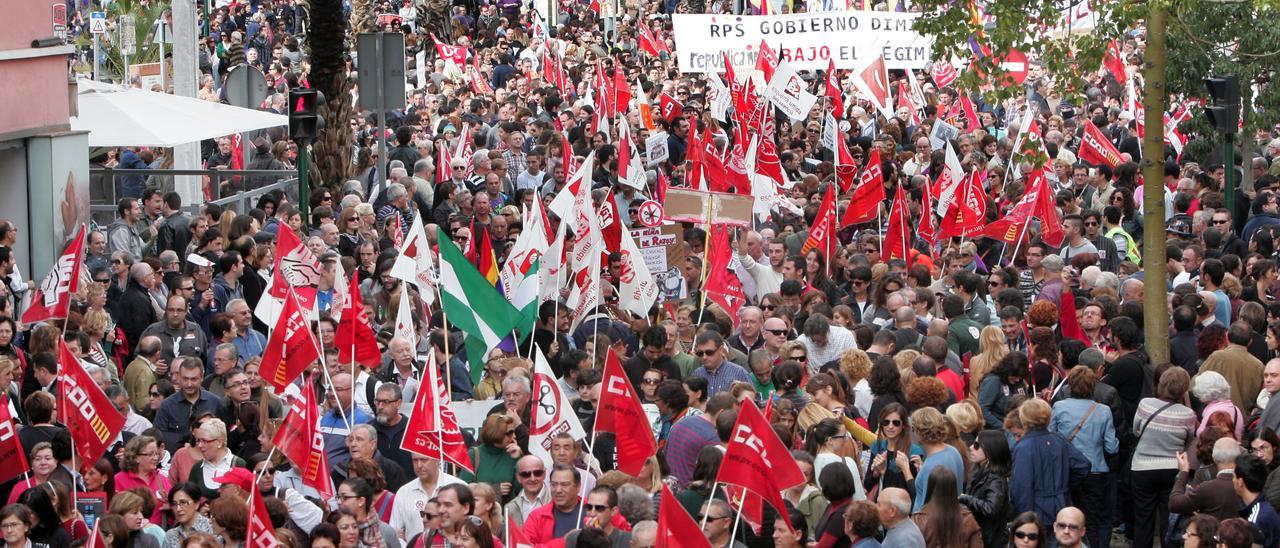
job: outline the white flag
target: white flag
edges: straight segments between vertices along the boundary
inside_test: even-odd
[[[417,348],[417,337],[409,304],[410,298],[407,286],[402,286],[397,313],[395,325],[394,336],[405,340],[409,342],[411,348]]]
[[[629,231],[623,230],[620,240],[621,270],[619,278],[619,303],[622,308],[630,311],[641,317],[647,317],[650,309],[656,301],[659,291],[656,281],[645,262],[638,247]]]
[[[388,272],[391,276],[417,286],[420,299],[426,304],[431,305],[435,300],[435,268],[432,260],[430,245],[426,237],[419,212],[415,211],[414,218],[408,234],[401,243],[395,262]]]
[[[589,196],[592,184],[591,176],[594,162],[594,150],[588,154],[579,167],[569,178],[561,192],[557,194],[548,207],[552,213],[561,219],[570,223],[570,228],[577,229],[576,222],[571,213],[578,195],[584,192]]]
[[[554,438],[561,433],[569,433],[575,441],[584,439],[586,435],[582,425],[573,410],[569,398],[556,378],[541,350],[535,347],[535,366],[532,387],[533,400],[529,439],[529,453],[540,458],[549,466],[551,462],[550,449]]]

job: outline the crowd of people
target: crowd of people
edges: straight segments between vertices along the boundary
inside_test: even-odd
[[[596,4],[562,2],[554,25],[520,1],[453,2],[441,40],[465,47],[487,87],[438,54],[410,3],[382,2],[410,35],[408,108],[387,115],[387,150],[379,149],[374,116],[327,122],[354,134],[355,179],[317,184],[304,210],[284,192],[270,192],[246,213],[184,202],[166,175],[122,177],[114,222],[87,234],[87,278],[65,321],[22,325],[18,308],[36,284],[15,269],[16,226],[0,222],[0,383],[31,471],[1,487],[0,529],[8,546],[75,546],[87,543],[94,526],[109,546],[211,547],[244,545],[253,497],[262,497],[281,545],[299,547],[500,546],[519,534],[535,545],[654,547],[660,512],[688,512],[712,546],[925,547],[1280,546],[1280,323],[1277,252],[1280,137],[1265,131],[1242,143],[1251,165],[1225,167],[1218,152],[1194,159],[1168,148],[1162,181],[1142,181],[1137,123],[1117,74],[1104,69],[1078,76],[1049,74],[1033,59],[1025,95],[995,104],[935,82],[935,71],[890,71],[892,82],[915,80],[920,99],[887,118],[849,85],[839,133],[858,171],[878,151],[887,198],[902,187],[913,227],[937,223],[928,188],[948,169],[946,147],[930,141],[932,125],[944,120],[962,130],[950,144],[966,173],[980,174],[986,223],[1004,217],[1044,174],[1061,227],[1029,222],[1015,242],[975,236],[927,241],[912,229],[905,258],[878,221],[841,227],[831,248],[808,241],[828,188],[837,184],[836,152],[821,143],[826,100],[799,122],[770,109],[789,208],[778,208],[733,235],[733,268],[748,303],[730,311],[705,299],[710,227],[685,222],[678,243],[684,299],[665,301],[639,316],[617,305],[625,258],[614,251],[602,271],[602,303],[578,317],[561,299],[538,305],[533,344],[547,357],[586,432],[592,433],[606,360],[616,354],[641,401],[657,409],[652,428],[660,450],[636,477],[615,470],[613,435],[599,432],[593,447],[567,433],[554,438],[547,461],[529,451],[533,360],[526,345],[501,344],[477,360],[435,307],[413,307],[413,341],[396,332],[397,306],[425,290],[391,276],[397,245],[420,215],[432,245],[446,237],[466,251],[487,237],[501,265],[524,229],[525,211],[551,202],[573,174],[563,159],[595,158],[589,178],[596,207],[611,199],[623,228],[640,228],[639,205],[672,187],[698,186],[691,142],[705,133],[726,156],[743,133],[711,114],[709,75],[681,72],[670,55],[645,52],[642,26],[672,51],[670,13],[727,12],[730,3],[693,0],[629,3],[603,20]],[[273,275],[278,234],[292,231],[321,264],[313,327],[326,356],[305,375],[322,401],[320,424],[336,495],[324,498],[271,443],[292,403],[259,375],[271,327],[254,315]],[[272,109],[282,112],[288,89],[308,82],[307,14],[292,2],[232,3],[214,10],[202,48],[202,98],[216,101],[234,48],[269,74]],[[782,493],[786,508],[765,506],[761,523],[745,523],[717,475],[742,405],[761,406],[806,480]],[[401,448],[426,363],[438,364],[453,401],[500,400],[467,439],[474,472]],[[80,462],[58,412],[58,341],[66,342],[127,422],[123,431],[98,462]],[[340,362],[334,343],[344,276],[355,277],[384,358],[378,367]],[[641,155],[650,135],[665,134],[669,158],[648,168],[644,190],[620,182],[618,125],[627,124]],[[1143,191],[1164,191],[1167,245],[1163,279],[1145,279]],[[1170,363],[1153,363],[1147,352],[1143,302],[1145,284],[1163,284],[1168,293]],[[639,96],[601,127],[597,71],[612,75],[616,66]],[[266,131],[256,141],[251,169],[287,169],[300,152],[282,131]],[[1079,158],[1087,121],[1121,152],[1118,165],[1089,164]],[[165,167],[166,150],[111,150],[104,163],[128,168]],[[1139,80],[1146,35],[1140,26],[1118,44],[1126,77]],[[1041,172],[1018,150],[1033,119],[1049,159]],[[232,141],[205,142],[208,167],[232,165]],[[554,47],[570,81],[558,87],[544,71],[543,57]],[[1227,210],[1223,175],[1251,171]],[[680,104],[673,116],[642,114],[662,94]],[[249,178],[225,181],[224,194],[273,182]],[[975,103],[979,124],[967,124],[960,97]],[[437,167],[439,149],[472,151]],[[680,509],[660,508],[664,486],[675,493]],[[97,510],[75,503],[96,492],[105,498]],[[1044,241],[1054,227],[1063,231],[1061,246]],[[840,209],[854,189],[837,187]]]

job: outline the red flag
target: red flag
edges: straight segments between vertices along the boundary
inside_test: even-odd
[[[460,68],[465,67],[468,48],[464,47],[449,45],[442,42],[436,36],[432,35],[437,53],[439,57],[452,61]]]
[[[786,508],[780,492],[805,482],[805,476],[791,456],[788,449],[777,436],[769,422],[752,401],[744,401],[740,408],[738,417],[716,478],[718,482],[740,486],[761,497],[781,513],[785,513]]]
[[[635,391],[613,350],[609,348],[606,362],[594,428],[594,432],[613,432],[616,436],[617,470],[633,476],[639,475],[647,459],[657,453],[657,444],[646,414]]]
[[[750,139],[746,128],[741,125],[735,125],[734,131],[735,135],[731,149],[726,160],[725,172],[728,183],[738,194],[751,195],[751,176],[747,172],[746,153]]]
[[[448,392],[441,378],[433,355],[429,355],[423,377],[423,383],[418,390],[400,448],[433,459],[443,458],[468,470],[474,472],[466,446],[452,409],[448,404]]]
[[[715,142],[714,136],[709,127],[704,129],[700,143],[700,149],[697,156],[702,169],[701,173],[704,180],[706,180],[710,189],[717,192],[728,192],[730,188],[725,165]]]
[[[604,254],[607,262],[607,254],[620,250],[621,243],[622,225],[613,193],[610,189],[608,194],[598,210],[597,215],[605,247]]]
[[[967,93],[960,92],[959,97],[958,104],[961,111],[968,123],[967,129],[971,131],[980,127],[980,121],[977,115],[975,107]]]
[[[124,427],[125,419],[117,410],[101,389],[85,371],[79,359],[71,353],[65,342],[59,340],[59,371],[58,375],[59,395],[58,415],[60,420],[67,428],[76,454],[81,459],[82,471],[92,467],[116,438]]]
[[[343,309],[335,335],[334,344],[339,350],[339,362],[345,364],[354,362],[373,367],[380,365],[382,357],[368,319],[359,287],[358,276],[353,275],[350,281],[347,300]]]
[[[1105,135],[1090,120],[1085,120],[1085,124],[1078,155],[1080,160],[1095,165],[1105,164],[1113,168],[1121,163],[1120,153]]]
[[[1041,240],[1055,248],[1061,246],[1065,238],[1060,216],[1057,209],[1053,193],[1041,169],[1040,177],[1043,190],[1037,194],[1036,204],[1033,215],[1041,220]]]
[[[852,187],[857,176],[857,167],[850,152],[845,133],[839,130],[838,126],[834,129],[836,145],[835,163],[834,167],[836,175],[836,180],[839,185],[840,194],[846,192]]]
[[[297,298],[290,292],[279,315],[277,322],[267,342],[261,362],[261,375],[274,389],[275,393],[280,394],[314,362],[321,357],[318,342],[311,330],[306,310],[300,307]]]
[[[20,476],[29,469],[26,459],[25,452],[16,434],[15,422],[9,411],[9,402],[7,397],[0,396],[0,484]]]
[[[642,17],[637,22],[639,41],[639,46],[641,50],[655,57],[659,56],[662,51],[666,49],[665,43],[659,41],[654,35],[651,29]]]
[[[712,548],[710,544],[698,523],[690,516],[664,483],[662,487],[657,527],[658,534],[656,540],[655,548]]]
[[[826,82],[826,95],[831,98],[831,103],[833,107],[833,114],[836,119],[840,119],[844,116],[845,108],[842,91],[839,82],[836,70],[834,66],[834,58],[829,60],[829,66],[826,73],[825,84]]]
[[[1061,334],[1064,340],[1069,339],[1076,339],[1088,345],[1092,346],[1092,342],[1089,338],[1080,324],[1076,312],[1075,300],[1072,289],[1068,286],[1064,284],[1062,288],[1060,312],[1061,312]]]
[[[759,49],[756,61],[755,69],[760,70],[764,73],[764,81],[768,81],[772,80],[773,74],[779,62],[779,58],[776,52],[768,45],[766,41],[762,40]]]
[[[738,80],[729,56],[727,52],[722,51],[722,58],[725,71],[725,77],[729,87],[734,108],[734,112],[733,116],[739,124],[746,125],[746,117],[750,112],[747,101],[746,94],[746,85]]]
[[[1117,41],[1113,39],[1108,45],[1103,60],[1103,65],[1121,86],[1125,85],[1128,79],[1125,62],[1123,58],[1121,50]]]
[[[624,73],[619,65],[615,64],[614,78],[612,87],[614,108],[616,113],[624,115],[628,112],[631,99],[630,86],[627,81]]]
[[[673,123],[676,119],[680,117],[683,111],[683,104],[677,100],[665,91],[658,95],[660,115],[669,123]]]
[[[713,222],[711,226],[711,244],[708,251],[708,273],[704,288],[707,293],[707,299],[719,305],[733,320],[736,327],[738,321],[738,311],[747,299],[740,280],[729,266],[733,253],[728,235],[730,228],[726,225]]]
[[[513,548],[533,548],[534,544],[523,531],[521,527],[515,523],[514,517],[508,512],[507,519],[508,522],[506,530],[508,534],[507,542],[507,546]]]
[[[101,519],[96,519],[94,525],[94,526],[83,548],[102,548],[108,546],[100,533]]]
[[[958,192],[958,199],[953,202],[940,227],[940,234],[945,237],[958,236],[970,236],[982,230],[986,220],[986,199],[976,170],[966,177]]]
[[[282,226],[277,235],[273,281],[270,285],[269,295],[278,300],[284,300],[291,286],[296,293],[302,309],[310,310],[313,306],[317,287],[321,273],[320,266],[311,252],[291,229]]]
[[[562,165],[565,166],[564,172],[567,179],[569,179],[564,190],[570,192],[572,196],[578,191],[572,186],[575,181],[572,180],[571,174],[576,173],[578,169],[578,163],[574,154],[573,149],[566,136],[562,132],[561,139],[561,145]],[[578,181],[580,185],[581,180]]]
[[[919,237],[926,242],[928,242],[931,250],[935,248],[936,242],[937,229],[934,222],[934,208],[931,185],[926,182],[922,187],[922,212],[917,231]]]
[[[318,429],[320,414],[313,382],[307,377],[302,384],[300,395],[295,400],[286,417],[272,440],[274,446],[293,463],[304,485],[314,488],[325,498],[332,497],[334,493],[332,480],[322,433]]]
[[[905,106],[909,109],[910,121],[911,125],[919,125],[922,120],[920,116],[919,111],[912,100],[907,81],[899,81],[897,88],[897,104],[900,107]]]
[[[437,149],[437,154],[435,176],[435,182],[437,185],[451,180],[451,171],[452,155],[447,146],[439,146]]]
[[[478,57],[473,57],[473,63],[467,66],[464,72],[467,77],[471,89],[474,93],[481,94],[485,94],[494,93],[488,82],[480,71]]]
[[[907,207],[904,186],[900,184],[897,188],[892,207],[889,213],[889,221],[888,230],[882,246],[882,253],[890,259],[909,259],[909,253],[911,240],[910,233],[910,215]]]
[[[60,257],[35,291],[30,305],[21,316],[21,322],[28,324],[47,320],[67,318],[71,297],[78,293],[80,284],[80,273],[83,265],[85,229],[83,224],[64,249]]]
[[[958,72],[949,62],[939,61],[935,61],[931,68],[931,75],[938,90],[948,87],[958,79]]]
[[[269,514],[263,501],[263,497],[255,489],[249,496],[251,500],[252,512],[250,512],[246,532],[245,546],[255,548],[274,548],[280,545],[276,537],[274,528],[271,523]],[[319,452],[324,452],[322,447]]]
[[[825,257],[831,257],[834,245],[836,227],[834,218],[835,210],[835,185],[828,185],[826,193],[815,220],[809,232],[808,237],[801,250],[801,254],[805,255],[811,250],[820,249]]]
[[[843,227],[868,222],[878,215],[880,204],[886,199],[883,176],[883,168],[881,160],[879,147],[873,147],[869,159],[840,224]]]

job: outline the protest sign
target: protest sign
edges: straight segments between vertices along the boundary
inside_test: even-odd
[[[755,197],[724,193],[699,191],[686,189],[670,188],[667,192],[665,207],[665,220],[706,224],[709,218],[719,223],[750,228],[752,221],[752,212]]]
[[[660,228],[637,228],[631,230],[631,234],[637,244],[646,265],[650,272],[660,273],[668,270],[668,247],[675,244],[678,240],[677,236],[673,234],[664,234]]]
[[[668,301],[684,299],[688,296],[686,282],[679,267],[673,267],[669,270],[655,273],[655,277],[659,284],[660,292],[659,301]]]
[[[790,64],[784,61],[777,68],[773,77],[763,95],[792,120],[799,121],[806,119],[818,98],[807,90],[807,84]]]
[[[960,133],[959,129],[941,120],[936,120],[929,137],[932,150],[938,150],[943,148],[946,143],[958,137]]]
[[[756,16],[734,16],[703,14],[676,14],[672,16],[676,55],[681,73],[723,71],[722,51],[728,53],[735,68],[751,71],[755,66],[759,45],[763,39],[778,55],[780,60],[790,62],[798,70],[824,70],[832,60],[836,68],[853,69],[864,67],[872,58],[883,55],[889,69],[925,69],[932,57],[932,39],[911,30],[917,14],[876,11],[845,10],[835,12]]]
[[[645,139],[645,157],[646,165],[653,166],[665,161],[669,158],[668,135],[664,132],[660,132],[651,135]]]

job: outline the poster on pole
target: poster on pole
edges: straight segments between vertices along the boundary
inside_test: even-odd
[[[646,138],[645,145],[645,161],[647,166],[653,166],[664,162],[669,159],[668,136],[665,132],[659,132],[653,134]]]
[[[941,120],[936,120],[929,137],[932,150],[940,150],[950,141],[958,137],[960,133],[959,129]]]
[[[675,53],[680,71],[686,73],[701,73],[710,70],[723,71],[722,52],[727,52],[735,68],[751,71],[755,65],[760,43],[764,41],[779,54],[779,60],[791,62],[797,70],[825,70],[831,60],[839,69],[855,69],[863,67],[873,58],[883,55],[889,69],[925,69],[932,58],[932,39],[911,30],[917,14],[877,11],[845,10],[841,11],[761,16],[742,16],[703,14],[676,14],[672,16]]]
[[[792,120],[799,121],[805,120],[817,101],[817,97],[807,90],[807,84],[790,63],[783,61],[778,66],[763,95]]]

